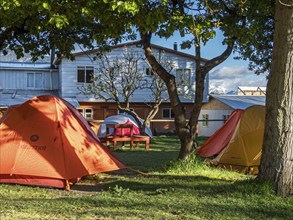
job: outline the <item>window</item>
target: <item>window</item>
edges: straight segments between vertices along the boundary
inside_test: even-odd
[[[94,72],[94,68],[91,66],[78,66],[77,69],[77,82],[80,83],[89,83],[93,82]]]
[[[118,114],[128,114],[123,111],[118,109]],[[132,108],[130,108],[130,111],[134,112],[134,109]]]
[[[207,114],[202,114],[202,120],[203,118],[202,126],[204,127],[208,127],[208,123],[209,115]]]
[[[146,68],[146,73],[145,71],[146,76],[153,76],[154,74],[154,73],[151,68]]]
[[[171,108],[163,108],[163,118],[168,119],[173,119],[174,117],[173,109]]]
[[[89,108],[81,108],[77,109],[81,114],[84,118],[89,119],[93,119],[93,109]]]
[[[179,86],[180,85],[189,85],[190,83],[191,73],[191,69],[176,69],[176,80]]]
[[[230,115],[225,115],[224,113],[223,118],[223,124],[227,121]]]
[[[27,73],[27,87],[30,88],[43,88],[43,78],[42,73]]]

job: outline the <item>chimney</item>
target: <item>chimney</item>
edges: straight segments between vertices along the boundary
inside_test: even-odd
[[[173,48],[176,52],[178,49],[177,42],[174,42]]]

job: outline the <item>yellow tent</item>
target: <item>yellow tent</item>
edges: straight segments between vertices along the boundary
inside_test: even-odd
[[[227,145],[220,153],[216,158],[211,161],[211,164],[216,165],[222,167],[226,169],[239,170],[246,173],[251,173],[255,174],[258,173],[258,167],[260,163],[261,154],[263,141],[264,130],[265,112],[265,106],[252,106],[246,109],[235,128],[234,132],[231,139]]]

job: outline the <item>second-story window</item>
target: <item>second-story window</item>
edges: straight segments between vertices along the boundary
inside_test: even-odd
[[[163,113],[163,118],[166,119],[173,119],[174,117],[173,109],[171,108],[164,108],[162,109]]]
[[[43,88],[43,78],[42,73],[38,73],[32,72],[34,73],[27,73],[27,88]]]
[[[94,67],[92,66],[78,66],[77,69],[77,82],[80,83],[89,83],[93,82],[94,72]]]
[[[182,86],[183,85],[189,85],[190,83],[191,73],[191,69],[176,69],[176,80],[178,84]]]

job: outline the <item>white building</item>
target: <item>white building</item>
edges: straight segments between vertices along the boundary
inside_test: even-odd
[[[242,96],[238,95],[228,96],[230,95],[211,95],[208,103],[204,104],[200,113],[198,128],[198,136],[210,136],[218,129],[222,126],[229,117],[232,112],[237,109],[241,109],[243,110],[251,106],[256,105],[260,105],[265,106],[265,96],[245,95]]]
[[[100,102],[103,100],[95,100],[94,98],[83,95],[78,88],[89,82],[90,74],[94,73],[95,75],[99,74],[98,71],[99,63],[93,58],[99,50],[93,50],[89,51],[73,52],[74,60],[70,60],[64,58],[57,60],[56,64],[58,65],[59,73],[59,83],[60,81],[59,95],[64,98],[68,97],[72,98],[76,98],[79,103],[86,102]],[[168,60],[172,60],[175,66],[174,70],[170,73],[178,77],[179,77],[179,73],[191,86],[189,87],[194,90],[195,86],[195,57],[192,55],[184,53],[171,49],[152,44],[152,49],[156,57],[164,56]],[[122,59],[124,53],[131,52],[137,53],[144,57],[144,52],[142,46],[139,41],[122,44],[112,47],[111,52],[105,54],[111,59],[118,57]],[[132,102],[144,102],[143,97],[147,97],[146,91],[137,91],[132,99]],[[143,72],[145,70],[145,78],[150,77],[147,72],[151,68],[147,61],[141,61],[139,65]],[[207,76],[205,83],[204,99],[203,102],[207,102],[209,84]],[[193,102],[192,96],[188,99],[182,97],[183,102]]]
[[[266,87],[249,87],[239,86],[237,90],[237,94],[240,95],[266,95]]]
[[[26,60],[19,62],[14,62],[11,60],[5,60],[3,56],[0,56],[0,107],[5,108],[11,105],[19,104],[30,98],[37,95],[48,94],[58,95],[73,104],[88,120],[95,121],[99,121],[104,120],[107,116],[119,113],[114,102],[111,103],[96,99],[92,96],[87,96],[81,93],[79,87],[91,82],[89,81],[91,73],[98,74],[98,63],[93,58],[99,50],[92,50],[90,51],[78,51],[73,53],[74,60],[62,58],[55,61],[56,68],[51,67],[50,62],[42,63],[31,63]],[[171,49],[152,44],[151,46],[155,56],[159,57],[163,56],[173,61],[175,67],[171,73],[178,78],[179,77],[188,82],[188,88],[182,87],[183,90],[187,89],[191,90],[195,90],[195,56],[178,51],[175,49]],[[155,119],[156,122],[152,128],[159,128],[158,133],[168,131],[174,132],[173,117],[173,113],[169,102],[165,102],[161,106],[159,111]],[[121,58],[124,52],[133,51],[143,56],[144,52],[141,43],[138,41],[118,45],[113,47],[107,56],[114,58],[119,57]],[[143,119],[148,109],[145,105],[146,99],[149,95],[147,91],[137,91],[130,102],[134,103],[133,108]],[[145,78],[150,77],[148,74],[150,67],[146,60],[139,62],[140,67],[145,73]],[[182,97],[182,101],[185,105],[188,113],[191,108],[194,98],[190,97]],[[205,81],[205,88],[203,102],[207,102],[209,85],[208,75]],[[206,62],[203,58],[202,62]]]
[[[0,54],[0,110],[8,107],[12,105],[20,104],[29,99],[35,96],[45,94],[58,95],[58,70],[51,67],[50,63],[46,62],[40,62],[36,63],[28,62],[14,62],[5,60]]]

